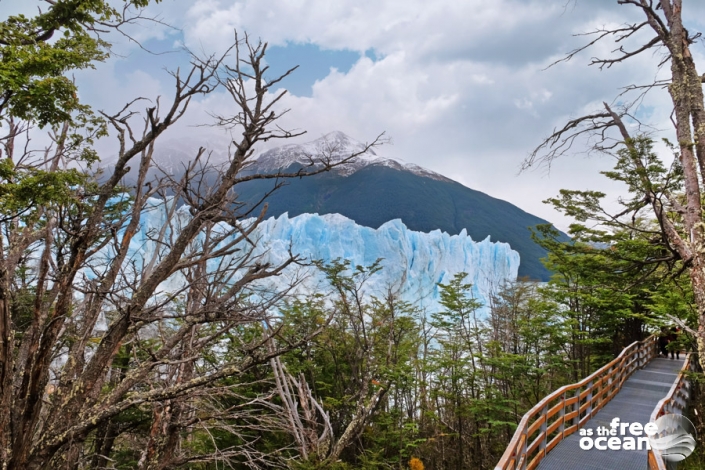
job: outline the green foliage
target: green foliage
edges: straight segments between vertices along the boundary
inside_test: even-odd
[[[645,189],[657,194],[670,193],[677,193],[682,190],[683,178],[683,170],[675,148],[667,139],[663,141],[672,152],[674,157],[671,168],[667,168],[659,157],[653,150],[653,140],[645,136],[639,136],[627,142],[632,145],[620,148],[617,153],[617,162],[613,171],[601,172],[611,180],[622,182],[626,185],[629,192],[633,197],[626,207],[637,207]]]
[[[99,25],[107,26],[122,19],[119,12],[103,0],[57,0],[48,10],[33,17],[11,16],[0,23],[0,117],[12,141],[27,128],[50,126],[53,132],[53,151],[66,163],[73,161],[89,166],[99,159],[92,147],[94,139],[106,135],[105,122],[93,114],[89,107],[79,102],[76,85],[68,76],[72,70],[92,68],[95,62],[106,59],[109,44],[98,38],[93,31]],[[52,153],[48,150],[46,155],[37,160],[30,152],[18,156],[13,144],[9,144],[0,165],[0,213],[3,217],[26,216],[36,207],[67,204],[90,192],[84,172],[75,169],[50,168],[43,160]],[[131,4],[144,6],[148,2],[140,0]]]
[[[293,302],[284,312],[287,331],[321,325],[327,319],[331,320],[316,339],[299,350],[285,355],[288,371],[303,375],[329,414],[335,436],[340,437],[358,412],[358,403],[364,403],[381,389],[385,392],[370,421],[361,434],[354,447],[346,450],[339,468],[396,468],[411,457],[414,451],[423,441],[419,436],[418,424],[408,411],[417,386],[415,379],[415,362],[420,344],[418,314],[412,306],[399,300],[392,294],[382,299],[365,297],[363,293],[365,284],[373,274],[380,270],[379,260],[368,267],[350,265],[340,259],[327,264],[318,264],[325,273],[332,291],[328,296],[317,295],[306,300]],[[314,461],[303,463],[301,468],[322,468]]]
[[[379,261],[368,267],[351,265],[339,259],[321,267],[327,275],[331,290],[291,301],[281,309],[281,337],[299,337],[323,326],[321,334],[280,358],[290,374],[304,379],[330,419],[335,437],[340,438],[359,411],[359,405],[381,389],[385,392],[361,431],[335,462],[324,461],[325,455],[311,454],[308,460],[300,459],[289,433],[257,426],[272,410],[257,407],[257,400],[271,393],[271,370],[267,367],[256,367],[240,376],[222,379],[238,393],[217,398],[222,409],[252,408],[251,418],[239,417],[236,422],[215,423],[203,430],[195,430],[182,444],[198,455],[250,446],[263,453],[283,452],[292,469],[309,470],[328,468],[347,469],[406,468],[412,456],[423,456],[424,468],[493,468],[523,414],[549,392],[574,380],[570,351],[575,327],[571,316],[562,309],[556,293],[528,282],[515,282],[499,287],[490,305],[490,317],[478,318],[479,303],[472,297],[472,285],[465,282],[466,274],[458,274],[446,284],[439,284],[443,311],[421,315],[411,305],[398,301],[393,294],[381,299],[364,296],[364,285],[379,268]],[[233,328],[224,341],[206,355],[201,367],[215,370],[223,363],[242,358],[247,344],[256,343],[265,331],[261,324]],[[125,440],[116,444],[114,455],[118,466],[128,467],[136,459]],[[134,433],[148,432],[140,424],[150,417],[138,414],[131,417]],[[189,468],[208,469],[216,467],[193,463]],[[237,426],[238,433],[229,432],[227,426]],[[242,463],[235,457],[230,462],[234,467]],[[558,250],[556,256],[569,256]]]
[[[548,251],[546,266],[555,272],[547,292],[558,304],[562,313],[571,317],[575,331],[575,347],[586,341],[584,355],[602,349],[602,356],[608,357],[627,344],[642,337],[644,324],[658,326],[670,323],[667,315],[674,315],[695,324],[692,293],[683,262],[673,248],[664,239],[657,221],[646,219],[642,211],[651,204],[645,193],[664,199],[667,192],[674,201],[665,210],[677,203],[682,194],[683,174],[677,155],[670,167],[666,167],[653,150],[653,141],[642,136],[629,141],[634,146],[618,149],[615,169],[603,173],[608,179],[623,183],[630,195],[619,200],[622,209],[619,214],[613,214],[603,206],[605,194],[592,191],[561,190],[560,197],[546,200],[558,210],[576,219],[569,231],[574,241],[566,243],[558,239],[558,234],[548,226],[536,228],[534,239]],[[677,213],[669,213],[677,230],[682,230],[681,219]],[[612,346],[612,351],[598,347],[599,343]],[[592,366],[583,363],[582,372],[590,370]],[[666,140],[666,145],[676,152]]]
[[[467,275],[460,273],[446,284],[439,284],[443,311],[431,312],[428,321],[421,320],[423,344],[417,360],[416,386],[422,390],[418,399],[420,417],[418,421],[420,439],[415,455],[423,455],[425,468],[492,468],[503,451],[521,416],[547,393],[571,380],[565,359],[565,328],[557,318],[551,302],[544,299],[535,283],[513,282],[499,287],[489,306],[490,316],[486,318],[477,316],[480,305],[472,295],[472,285],[463,281]]]
[[[566,336],[575,381],[587,375],[610,359],[626,345],[643,337],[642,326],[644,316],[651,315],[645,304],[643,286],[637,284],[643,273],[629,262],[644,247],[630,238],[622,239],[622,235],[614,233],[599,237],[596,231],[583,232],[573,229],[572,233],[579,234],[571,244],[557,241],[555,232],[548,226],[537,228],[536,240],[548,249],[548,256],[545,262],[555,273],[547,287],[542,290],[544,297],[552,302],[556,318],[561,320],[566,329]],[[592,243],[580,241],[583,237],[588,238]],[[602,243],[603,248],[599,248],[595,243]],[[635,284],[633,288],[628,288],[630,283]],[[611,245],[606,247],[607,239]]]
[[[36,122],[41,127],[50,124],[57,124],[71,119],[71,114],[79,108],[76,85],[64,74],[72,70],[94,67],[92,62],[104,60],[107,55],[103,50],[107,44],[91,36],[85,27],[94,25],[98,21],[105,21],[118,17],[117,12],[101,0],[65,1],[60,0],[46,12],[29,19],[23,15],[9,17],[0,24],[0,89],[4,90],[2,106],[2,111],[18,118]],[[54,41],[48,41],[56,32],[62,35]]]
[[[0,210],[8,215],[22,214],[33,207],[57,204],[67,204],[75,195],[75,191],[71,188],[85,182],[85,176],[76,170],[68,170],[59,172],[29,169],[21,173],[15,172],[13,168],[6,171],[12,162],[4,159],[0,164],[1,181],[0,188]],[[10,177],[2,177],[7,174]]]
[[[448,284],[438,284],[440,291],[440,303],[446,310],[441,314],[433,315],[433,319],[437,319],[437,327],[449,328],[458,327],[466,331],[470,328],[469,323],[471,318],[482,305],[479,301],[471,297],[470,293],[472,285],[463,282],[468,273],[457,273]]]
[[[0,98],[0,118],[10,116],[37,123],[41,127],[74,120],[74,112],[87,113],[88,109],[79,103],[76,85],[67,75],[69,71],[95,67],[94,62],[106,60],[109,44],[94,34],[95,29],[119,22],[122,18],[120,12],[104,0],[56,0],[47,11],[30,18],[23,15],[11,16],[0,24],[0,88],[3,92]],[[138,7],[145,7],[150,0],[125,0],[126,4]]]

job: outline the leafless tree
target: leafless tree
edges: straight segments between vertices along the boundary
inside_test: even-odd
[[[341,459],[343,453],[357,442],[376,412],[388,405],[390,390],[394,390],[394,369],[407,358],[399,358],[402,343],[408,341],[415,329],[409,322],[409,306],[400,301],[394,289],[389,288],[384,298],[371,300],[364,294],[363,287],[370,276],[380,268],[376,262],[369,270],[357,270],[350,277],[339,262],[326,269],[332,289],[329,299],[334,299],[330,308],[335,312],[330,327],[317,344],[316,349],[325,350],[336,358],[333,362],[343,361],[351,369],[345,385],[346,409],[335,423],[308,384],[304,374],[294,377],[278,357],[272,359],[272,369],[276,382],[276,389],[281,403],[277,412],[285,417],[283,429],[294,438],[298,450],[297,454],[303,459],[326,468]],[[401,407],[404,397],[396,393],[394,405]]]
[[[272,266],[252,253],[257,226],[266,215],[266,206],[254,218],[242,219],[248,214],[238,200],[237,184],[262,177],[278,181],[319,173],[344,164],[378,143],[379,138],[356,154],[340,159],[327,154],[312,156],[311,165],[295,173],[243,174],[259,143],[301,135],[277,127],[284,92],[273,94],[272,87],[294,70],[272,80],[265,80],[264,44],[243,39],[221,57],[194,58],[188,72],[174,72],[174,96],[167,106],[159,99],[141,115],[134,110],[141,100],[132,101],[116,114],[102,114],[118,140],[119,148],[116,164],[99,179],[83,178],[77,169],[77,183],[64,191],[69,196],[56,200],[32,200],[0,219],[0,465],[3,470],[47,468],[108,468],[116,445],[135,424],[149,429],[133,446],[140,446],[139,469],[172,468],[192,462],[220,460],[262,469],[276,462],[256,449],[253,433],[274,429],[280,425],[271,412],[272,381],[250,377],[255,369],[277,363],[275,358],[318,335],[325,322],[284,337],[274,308],[287,292],[258,291],[256,282],[277,275],[300,260],[291,252],[284,263]],[[180,178],[150,177],[157,139],[184,116],[191,99],[224,88],[234,100],[236,115],[218,119],[242,137],[233,141],[227,164],[216,170],[201,147]],[[72,145],[70,125],[54,130],[52,147],[38,154],[22,143],[24,124],[9,120],[9,135],[2,142],[3,156],[18,169],[43,175],[50,183],[52,171],[73,169],[86,150]],[[206,437],[215,428],[239,436],[240,445],[223,448],[213,439],[212,452],[198,453],[187,442],[197,432]],[[262,396],[243,393],[240,378],[247,376],[249,385],[261,381]],[[120,185],[132,165],[139,170],[132,190]],[[158,215],[163,224],[149,227],[144,214]],[[120,417],[131,411],[142,417],[131,422]],[[133,248],[139,242],[151,247],[148,251]],[[227,66],[228,54],[234,54],[234,65]],[[216,182],[205,179],[218,170]],[[305,387],[288,376],[288,383]]]
[[[683,172],[684,184],[684,195],[676,194],[649,179],[649,173],[644,166],[643,152],[637,145],[637,135],[632,135],[625,123],[634,118],[630,113],[632,108],[629,104],[618,107],[604,102],[602,110],[574,119],[555,131],[537,147],[525,162],[525,167],[540,163],[547,163],[568,152],[575,140],[587,136],[591,137],[594,150],[606,151],[622,146],[628,150],[634,170],[638,177],[643,198],[639,207],[629,207],[630,212],[648,207],[656,218],[662,239],[674,258],[681,259],[689,271],[698,312],[697,340],[700,365],[705,367],[705,249],[703,245],[705,230],[702,208],[702,193],[705,182],[705,109],[702,86],[704,80],[698,72],[691,50],[701,33],[691,34],[684,25],[682,14],[682,0],[617,0],[618,4],[639,10],[643,16],[643,21],[618,27],[600,29],[590,33],[594,38],[591,42],[567,55],[563,60],[568,60],[600,41],[613,40],[617,46],[610,57],[592,59],[591,65],[607,68],[629,61],[632,57],[645,53],[660,53],[663,58],[659,66],[670,66],[670,78],[642,86],[629,85],[624,92],[638,92],[638,98],[630,103],[638,103],[643,93],[656,89],[668,89],[673,106],[671,117],[677,139],[676,152]],[[628,47],[642,34],[648,33],[650,38]],[[679,230],[680,220],[683,228]]]

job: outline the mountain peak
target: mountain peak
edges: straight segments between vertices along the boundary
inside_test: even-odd
[[[333,162],[338,162],[349,157],[354,154],[364,152],[337,168],[333,171],[344,176],[348,176],[369,165],[384,166],[403,171],[408,171],[421,176],[439,180],[449,181],[449,179],[441,175],[417,165],[405,162],[399,159],[394,159],[378,156],[376,152],[372,149],[365,150],[366,145],[354,139],[341,131],[332,131],[315,140],[300,144],[290,144],[268,150],[260,155],[254,163],[258,171],[270,171],[283,170],[294,164],[308,165],[324,158],[329,158]]]
[[[314,145],[318,148],[331,151],[332,150],[337,153],[346,154],[344,153],[351,154],[364,150],[365,146],[366,145],[352,138],[341,131],[331,131],[320,138],[303,145]],[[363,155],[367,157],[377,155],[373,149],[368,149]]]

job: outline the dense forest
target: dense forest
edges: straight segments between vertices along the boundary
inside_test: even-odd
[[[9,17],[0,26],[0,149],[0,464],[3,470],[51,468],[221,469],[225,468],[354,469],[490,469],[497,463],[523,414],[550,391],[583,378],[613,358],[627,345],[677,323],[685,330],[673,348],[697,352],[699,310],[692,258],[680,257],[672,242],[693,232],[687,213],[662,204],[656,217],[644,209],[644,184],[650,197],[673,196],[675,202],[687,196],[688,172],[678,158],[668,166],[654,153],[654,143],[646,135],[628,139],[616,150],[616,167],[604,176],[624,184],[630,192],[620,216],[605,215],[599,192],[566,190],[547,202],[574,219],[570,242],[550,226],[532,227],[534,240],[548,253],[544,265],[554,274],[546,284],[521,279],[495,286],[488,306],[479,304],[462,274],[440,286],[442,309],[425,312],[397,298],[393,280],[385,297],[366,296],[366,281],[383,265],[351,266],[343,258],[327,264],[313,261],[328,279],[319,292],[267,291],[258,283],[303,260],[292,252],[281,265],[264,264],[243,245],[266,215],[266,207],[256,214],[238,199],[237,185],[260,178],[278,182],[324,172],[359,155],[333,161],[329,155],[311,155],[311,166],[295,173],[253,174],[244,172],[259,143],[298,135],[278,126],[280,94],[272,89],[285,75],[265,80],[267,44],[240,36],[224,56],[193,57],[190,69],[173,72],[174,95],[139,109],[143,100],[133,100],[116,113],[96,112],[80,101],[70,72],[106,58],[108,43],[101,38],[140,18],[133,8],[146,5],[148,0],[133,0],[118,11],[102,0],[55,0],[34,17]],[[232,116],[214,116],[217,125],[237,131],[227,163],[212,166],[201,148],[178,181],[165,174],[147,180],[157,139],[187,112],[191,100],[224,89],[234,102]],[[157,248],[149,257],[137,258],[129,250],[146,212],[159,204],[167,214],[163,227],[147,235]],[[93,166],[100,158],[93,143],[109,134],[116,140],[116,165],[99,174]],[[699,375],[693,377],[695,393],[691,416],[700,436],[705,436]],[[131,166],[138,168],[137,183],[129,187],[121,183]],[[702,469],[698,453],[686,462]],[[663,236],[666,208],[669,233]]]

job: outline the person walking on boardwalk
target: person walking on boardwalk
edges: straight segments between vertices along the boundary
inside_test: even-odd
[[[658,338],[659,356],[668,357],[668,352],[667,348],[669,341],[669,333],[666,327],[662,327]]]
[[[674,326],[671,328],[670,333],[668,337],[668,350],[670,350],[670,355],[671,359],[679,359],[680,349],[681,346],[679,341],[680,337],[680,328]]]

